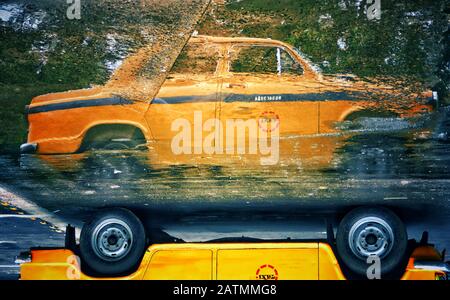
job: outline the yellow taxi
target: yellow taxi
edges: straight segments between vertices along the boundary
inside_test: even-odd
[[[251,241],[243,239],[232,242],[221,240],[199,243],[188,243],[184,242],[146,245],[145,236],[139,223],[129,211],[109,211],[84,226],[80,239],[80,244],[76,245],[73,227],[68,226],[66,234],[66,247],[61,249],[33,249],[21,257],[29,261],[21,265],[21,280],[117,279],[224,280],[301,280],[387,279],[422,280],[435,280],[446,279],[450,270],[448,263],[444,262],[445,254],[437,251],[432,245],[428,244],[428,235],[425,231],[420,242],[413,240],[407,241],[406,232],[396,216],[386,209],[375,207],[360,207],[349,212],[340,223],[335,238],[333,228],[328,226],[326,240],[304,241],[273,241],[269,240]]]
[[[136,271],[126,276],[108,277],[97,277],[87,275],[81,271],[80,261],[73,251],[66,249],[52,249],[42,250],[36,249],[31,251],[31,262],[26,263],[21,266],[21,280],[82,280],[105,279],[134,280],[342,280],[346,279],[331,246],[324,242],[284,242],[280,243],[266,242],[264,243],[197,243],[159,244],[150,246],[146,251]],[[405,280],[436,280],[447,279],[447,275],[450,270],[450,266],[442,261],[442,256],[430,245],[419,245],[412,253],[405,268],[402,273],[400,279]],[[371,273],[368,265],[369,272],[366,279],[384,279],[375,277],[376,273]]]

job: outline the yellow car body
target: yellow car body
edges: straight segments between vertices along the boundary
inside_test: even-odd
[[[329,244],[320,242],[294,242],[284,243],[265,242],[263,243],[195,243],[159,244],[150,246],[145,253],[137,270],[128,276],[107,278],[97,278],[86,275],[81,270],[79,260],[71,250],[64,249],[36,250],[31,250],[31,262],[21,264],[21,280],[82,280],[105,279],[130,280],[342,280],[346,279],[335,255]],[[445,271],[435,266],[443,265],[441,255],[432,246],[424,245],[417,247],[412,253],[401,280],[434,280],[447,278]]]
[[[171,126],[175,120],[182,118],[194,125],[194,112],[201,112],[203,120],[216,119],[222,122],[231,119],[247,120],[252,119],[267,119],[276,123],[280,136],[293,135],[313,135],[339,132],[335,124],[346,120],[352,113],[369,109],[387,111],[401,117],[409,117],[432,111],[433,92],[427,91],[404,95],[404,91],[383,84],[369,83],[354,79],[342,80],[337,77],[321,76],[296,49],[285,43],[269,39],[195,36],[191,38],[155,97],[133,96],[133,91],[153,90],[152,83],[137,77],[135,70],[141,68],[144,62],[139,59],[140,52],[126,59],[106,85],[88,89],[49,94],[35,97],[26,109],[29,130],[27,143],[21,146],[22,152],[35,152],[44,154],[73,153],[81,150],[86,137],[95,127],[121,124],[139,132],[146,142],[171,140],[176,134]],[[259,47],[275,51],[277,59],[275,72],[267,73],[260,70],[249,72],[245,65],[246,61],[238,56]],[[195,64],[191,69],[189,64]]]

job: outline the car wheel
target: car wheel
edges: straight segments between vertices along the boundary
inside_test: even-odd
[[[128,274],[135,270],[139,264],[144,253],[146,245],[146,239],[144,227],[138,218],[131,212],[125,209],[108,209],[95,215],[92,220],[88,222],[83,226],[80,237],[80,255],[82,260],[82,264],[86,264],[88,270],[92,271],[95,275],[116,275],[114,276]]]
[[[351,211],[344,217],[339,225],[336,238],[336,246],[339,255],[346,267],[355,273],[360,276],[367,276],[367,271],[374,261],[368,260],[369,256],[377,256],[380,260],[380,275],[382,278],[387,276],[398,268],[403,261],[406,254],[408,241],[405,227],[397,215],[385,208],[379,207],[360,207]]]

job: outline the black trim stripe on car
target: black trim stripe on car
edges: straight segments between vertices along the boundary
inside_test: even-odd
[[[286,94],[229,94],[224,97],[224,102],[286,102],[306,101],[345,100],[357,100],[363,98],[363,93],[359,92],[325,92],[321,93]],[[83,100],[77,100],[66,102],[49,104],[29,107],[26,113],[31,114],[79,108],[93,107],[115,105],[125,105],[134,104],[131,100],[119,97],[111,97],[107,98],[102,98]],[[214,102],[219,99],[213,94],[211,95],[177,96],[173,97],[160,97],[156,98],[151,102],[154,104],[177,104],[184,103],[207,102]]]
[[[226,94],[223,101],[227,103],[232,102],[285,102],[308,101],[322,101],[329,100],[333,101],[342,100],[356,100],[363,99],[367,94],[360,92],[324,92],[320,93],[287,94]],[[214,95],[198,95],[196,96],[187,96],[161,97],[155,98],[152,103],[155,104],[178,104],[183,103],[206,102],[213,102],[219,99]]]
[[[109,98],[101,98],[85,100],[78,100],[67,102],[58,103],[29,107],[28,114],[31,114],[47,112],[59,110],[63,110],[79,108],[92,107],[100,106],[119,105],[124,105],[131,104],[134,102],[125,98],[117,97],[111,97]]]
[[[176,104],[185,103],[206,102],[214,102],[218,100],[218,97],[214,94],[210,94],[212,95],[201,95],[185,96],[163,97],[159,97],[155,98],[152,102],[152,104]]]
[[[224,102],[284,102],[307,101],[314,101],[337,100],[354,100],[361,99],[363,93],[357,92],[324,92],[320,93],[314,93],[292,94],[230,94],[224,98]]]

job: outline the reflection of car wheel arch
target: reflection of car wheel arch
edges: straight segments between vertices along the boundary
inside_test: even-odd
[[[365,108],[363,109],[359,109],[350,111],[342,117],[343,122],[344,121],[355,121],[362,118],[395,118],[400,117],[398,113],[390,110],[384,109],[369,108]]]
[[[88,129],[84,135],[79,150],[81,152],[91,149],[108,149],[112,150],[121,149],[131,149],[146,143],[146,138],[142,129],[137,126],[129,124],[98,124]]]

